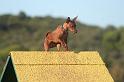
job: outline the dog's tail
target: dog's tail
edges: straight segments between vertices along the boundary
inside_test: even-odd
[[[50,32],[47,32],[46,34],[46,38],[47,37]]]

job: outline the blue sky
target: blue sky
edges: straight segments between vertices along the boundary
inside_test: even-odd
[[[79,17],[78,20],[84,23],[94,25],[98,25],[104,27],[111,24],[112,25],[119,26],[124,25],[124,0],[0,0],[0,15],[5,14],[11,13],[12,14],[17,14],[21,11],[27,12],[26,13],[27,15],[34,16],[43,16],[50,15],[54,17],[68,17],[68,16],[72,17],[77,16]]]

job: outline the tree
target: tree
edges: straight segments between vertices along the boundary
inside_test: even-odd
[[[18,16],[19,16],[20,19],[25,19],[27,17],[25,13],[26,12],[20,11]]]

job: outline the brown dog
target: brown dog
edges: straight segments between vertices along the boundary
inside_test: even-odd
[[[68,50],[67,41],[68,34],[68,30],[70,30],[72,32],[77,33],[76,26],[76,21],[77,17],[76,17],[72,20],[71,21],[70,17],[68,17],[64,24],[62,25],[64,26],[60,25],[52,32],[48,32],[45,37],[44,44],[44,48],[46,52],[47,50],[48,52],[49,48],[57,47],[57,48],[59,51],[61,46],[65,48],[66,52]]]

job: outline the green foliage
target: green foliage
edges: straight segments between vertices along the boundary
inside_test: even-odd
[[[19,13],[18,16],[10,15],[4,15],[0,16],[0,74],[4,65],[9,52],[13,50],[43,50],[43,43],[45,34],[49,31],[55,30],[58,25],[62,25],[64,23],[65,19],[61,18],[54,18],[50,16],[42,17],[31,17],[27,16],[23,11]],[[108,26],[104,29],[97,26],[94,26],[83,24],[79,22],[77,24],[78,33],[74,35],[73,33],[69,32],[68,44],[70,50],[78,51],[85,50],[95,50],[99,51],[109,70],[113,77],[115,81],[116,82],[120,82],[124,81],[123,77],[124,75],[124,32],[124,26],[122,26],[119,28],[117,28],[111,25]],[[56,48],[55,48],[51,50],[56,50]]]
[[[25,19],[27,17],[25,13],[26,12],[21,11],[18,16],[20,19]]]
[[[112,31],[110,31],[106,32],[103,36],[103,43],[106,49],[106,50],[110,51],[111,50],[117,49],[118,47],[118,45],[117,45],[120,40],[120,33],[116,30]]]

